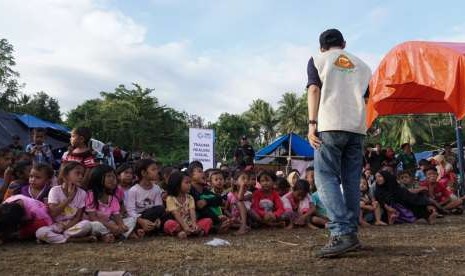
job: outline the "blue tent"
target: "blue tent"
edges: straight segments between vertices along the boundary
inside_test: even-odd
[[[66,132],[70,132],[70,130],[64,126],[47,121],[43,120],[39,118],[29,114],[25,114],[19,115],[20,114],[15,114],[19,120],[29,128],[46,128],[53,129],[59,131]]]
[[[289,133],[291,134],[286,134],[278,138],[269,145],[261,149],[256,153],[255,160],[259,160],[265,157],[269,157],[272,153],[281,148],[287,152],[289,149],[289,142],[291,145],[291,157],[308,158],[313,158],[314,154],[314,149],[310,146],[309,142],[304,139],[298,135],[293,133]],[[289,155],[289,153],[286,154]]]

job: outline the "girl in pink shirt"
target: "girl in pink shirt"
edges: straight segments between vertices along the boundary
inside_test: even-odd
[[[280,217],[288,222],[288,230],[296,226],[303,226],[311,224],[311,217],[315,210],[315,206],[311,202],[309,194],[310,190],[310,186],[307,180],[299,179],[295,183],[291,191],[284,195],[281,199],[283,203],[284,214]]]
[[[89,220],[82,220],[85,204],[86,192],[79,187],[83,181],[85,169],[80,163],[72,161],[67,163],[62,166],[59,177],[59,182],[61,185],[51,188],[48,199],[49,212],[54,222],[52,225],[39,228],[36,233],[36,237],[40,240],[49,243],[63,243],[71,241],[95,241],[95,237],[90,235],[92,229]]]
[[[0,244],[4,240],[8,239],[10,235],[17,231],[19,239],[29,239],[35,237],[35,232],[41,227],[51,225],[53,221],[47,212],[47,206],[41,202],[23,195],[13,195],[6,200],[0,206]]]
[[[232,191],[227,194],[226,208],[233,222],[233,226],[240,228],[237,232],[238,235],[244,234],[251,230],[247,223],[247,209],[244,203],[244,199],[248,184],[249,180],[249,176],[247,172],[243,171],[238,171],[234,176],[234,181],[232,185]]]
[[[135,228],[136,222],[136,218],[131,217],[123,219],[120,213],[120,208],[119,199],[115,195],[117,187],[117,178],[114,169],[107,165],[99,165],[90,171],[89,186],[91,190],[87,193],[86,204],[86,212],[91,223],[92,227],[92,234],[96,236],[105,242],[114,242],[116,238],[123,237],[128,238]]]

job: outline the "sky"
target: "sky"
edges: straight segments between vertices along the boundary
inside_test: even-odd
[[[64,114],[89,99],[98,98],[101,91],[111,91],[121,83],[130,88],[133,82],[154,90],[153,95],[163,104],[181,111],[202,116],[213,123],[223,111],[235,114],[245,112],[254,99],[264,99],[276,107],[282,95],[290,91],[302,95],[306,82],[306,66],[309,58],[319,52],[318,38],[320,33],[329,28],[338,28],[344,35],[348,51],[361,57],[374,71],[385,54],[397,44],[410,40],[455,41],[465,42],[465,1],[427,1],[329,0],[323,1],[271,0],[22,0],[0,0],[0,38],[6,38],[15,47],[16,69],[21,75],[20,80],[26,84],[25,92],[31,94],[42,90],[58,100]]]

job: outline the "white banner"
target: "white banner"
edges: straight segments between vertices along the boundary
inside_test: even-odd
[[[207,129],[189,128],[189,162],[196,161],[194,160],[200,161],[203,165],[204,170],[211,168],[214,168],[214,129]]]

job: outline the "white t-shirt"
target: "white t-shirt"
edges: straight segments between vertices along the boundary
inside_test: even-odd
[[[54,218],[54,222],[65,222],[73,219],[77,212],[85,207],[86,197],[86,193],[82,188],[76,187],[77,191],[72,201],[63,209],[62,213]],[[63,202],[68,199],[64,193],[62,186],[56,186],[51,188],[48,197],[48,204],[59,204]]]
[[[321,87],[320,102],[318,112],[318,131],[346,131],[365,135],[367,130],[365,119],[366,117],[364,97],[366,93],[371,75],[371,70],[367,64],[357,57],[341,49],[332,49],[322,53],[314,58],[314,64],[321,81]]]
[[[142,188],[138,183],[129,189],[127,197],[125,201],[125,205],[129,216],[134,217],[139,217],[141,213],[145,210],[155,206],[159,206],[163,205],[162,196],[162,192],[161,188],[157,185],[153,184],[152,188],[147,190],[147,189]]]

